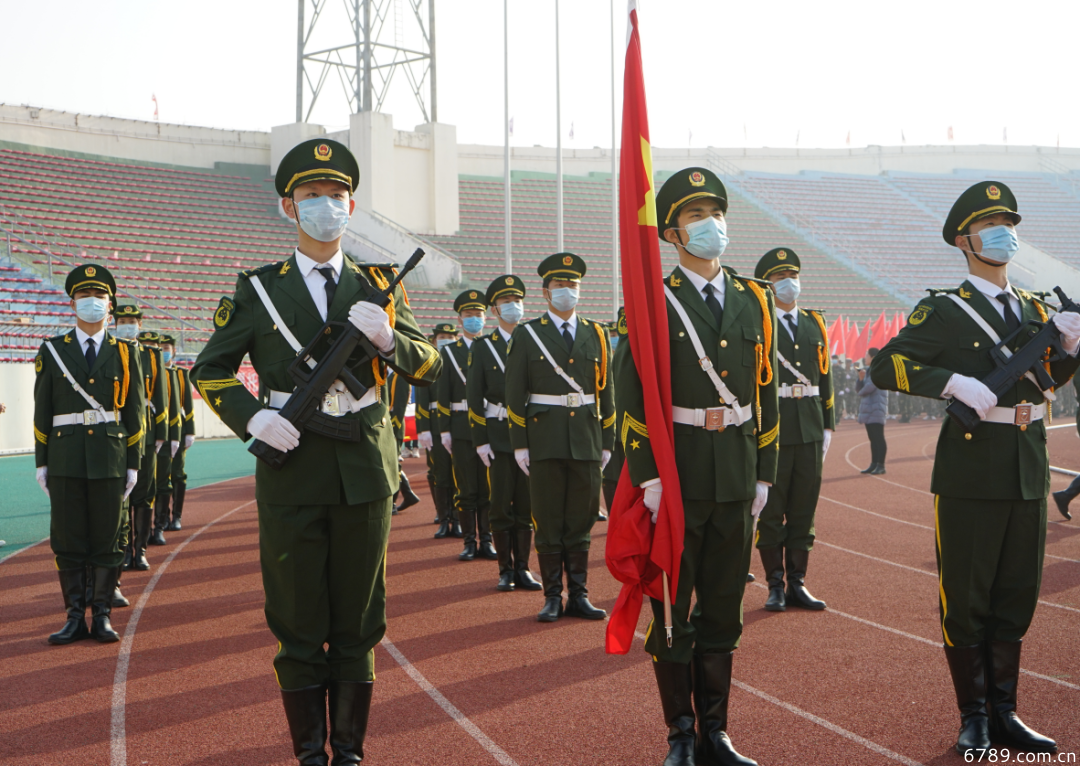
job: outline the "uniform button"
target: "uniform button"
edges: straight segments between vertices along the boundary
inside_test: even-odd
[[[574,417],[575,416],[575,412],[571,411],[570,413],[570,417]]]
[[[685,332],[681,331],[679,333],[679,337],[685,337]],[[723,343],[722,341],[722,345],[724,345]]]
[[[970,433],[965,433],[965,439],[967,440],[971,440],[972,438],[972,434]]]
[[[721,372],[721,377],[727,377],[728,375],[728,371],[725,370]]]
[[[757,429],[756,427],[752,430],[752,434],[755,435],[757,434]]]
[[[538,419],[534,417],[534,422],[538,422]]]
[[[570,364],[574,363],[574,359],[572,358],[570,358],[569,361]]]
[[[278,327],[275,323],[272,328],[275,332],[278,328]]]
[[[89,435],[93,435],[93,429],[88,429],[88,433]]]
[[[725,340],[721,340],[720,343],[721,348],[726,348],[728,344],[726,340],[725,338]],[[682,333],[679,334],[682,335]]]
[[[977,348],[981,345],[980,344],[978,341],[975,341],[973,345]]]
[[[796,364],[796,366],[801,366],[801,362],[797,361]]]
[[[717,430],[719,431],[717,432],[723,432],[725,431],[725,427],[724,426],[720,426]]]
[[[59,430],[56,435],[59,437],[60,435],[61,437],[61,433]]]
[[[795,344],[794,347],[795,350],[797,350],[799,349],[799,345],[797,344]]]
[[[89,381],[89,384],[94,384],[95,382],[95,380],[91,378]]]
[[[324,332],[324,334],[329,335],[331,332],[331,328],[327,327]]]
[[[1020,428],[1021,431],[1026,431],[1028,426],[1026,425],[1021,425]]]

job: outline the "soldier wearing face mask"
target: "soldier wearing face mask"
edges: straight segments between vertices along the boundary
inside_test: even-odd
[[[869,374],[877,388],[941,400],[955,398],[974,408],[982,422],[970,433],[946,415],[938,439],[931,488],[934,500],[941,625],[945,651],[962,720],[956,747],[961,754],[984,752],[994,744],[1040,752],[1054,752],[1056,742],[1028,728],[1016,715],[1022,640],[1032,620],[1039,596],[1047,522],[1047,495],[1050,487],[1046,426],[1050,395],[1026,377],[999,398],[981,380],[995,368],[990,349],[1027,321],[1054,322],[1069,357],[1050,363],[1049,374],[1061,387],[1079,367],[1080,314],[1050,313],[1052,307],[1009,282],[1008,263],[1020,249],[1016,229],[1021,220],[1015,196],[1003,182],[983,181],[967,189],[954,204],[943,227],[943,240],[963,253],[970,275],[957,288],[934,290],[916,305],[903,329],[873,358]],[[1014,350],[1025,342],[1023,333],[1008,344]]]
[[[459,538],[463,537],[453,500],[455,491],[451,455],[442,445],[439,423],[436,386],[415,388],[416,420],[419,445],[425,449],[428,468],[428,480],[436,511],[435,523],[440,525],[434,536],[438,540],[449,536]],[[456,342],[458,329],[452,323],[444,322],[436,325],[432,330],[431,341],[441,353],[444,348]],[[442,375],[450,371],[444,368]]]
[[[771,611],[784,611],[788,605],[816,611],[825,609],[826,603],[813,597],[805,587],[804,580],[814,539],[814,518],[821,485],[823,461],[828,451],[836,420],[832,369],[825,321],[821,312],[802,308],[797,303],[801,289],[801,261],[791,248],[776,248],[765,254],[756,265],[755,277],[771,282],[776,298],[777,344],[780,408],[779,454],[776,479],[758,522],[756,543],[770,591],[764,609]],[[786,565],[787,591],[784,585]]]
[[[117,292],[114,279],[105,267],[87,264],[71,270],[64,285],[77,319],[76,328],[43,342],[36,359],[34,428],[38,482],[51,501],[51,543],[68,617],[62,629],[47,638],[50,644],[67,644],[89,637],[103,643],[120,641],[109,620],[124,557],[124,503],[136,485],[144,446],[145,391],[137,343],[112,335],[107,328]],[[88,630],[85,618],[86,606],[92,609],[92,624]]]
[[[497,559],[489,522],[490,501],[486,467],[473,446],[467,397],[467,378],[477,340],[484,330],[487,304],[483,293],[477,290],[466,290],[455,299],[454,306],[462,336],[441,350],[445,370],[436,385],[440,439],[443,446],[451,455],[455,488],[454,505],[464,538],[464,547],[458,558],[463,561],[472,561],[478,556],[491,560]]]
[[[385,557],[391,521],[392,497],[398,488],[398,446],[382,391],[390,367],[419,387],[433,384],[441,369],[441,358],[417,326],[403,288],[396,287],[386,308],[365,300],[373,291],[387,288],[394,276],[392,264],[359,264],[342,252],[341,242],[355,204],[351,196],[360,181],[358,164],[347,147],[330,139],[315,139],[298,144],[282,158],[274,179],[283,212],[296,223],[298,245],[287,259],[240,273],[234,296],[222,298],[214,314],[214,333],[193,367],[192,376],[204,401],[242,440],[255,437],[290,456],[278,471],[261,461],[255,463],[260,555],[267,622],[279,645],[273,664],[297,760],[302,764],[327,764],[327,741],[335,764],[361,763],[374,682],[374,649],[386,631]],[[321,412],[328,417],[341,418],[360,434],[358,440],[336,439],[308,430],[301,434],[279,411],[291,397],[294,383],[287,370],[299,351],[319,335],[327,322],[351,323],[378,351],[376,359],[354,360],[349,369],[365,390],[357,397],[338,379],[322,396]],[[247,355],[259,377],[263,396],[253,396],[235,375]]]
[[[161,374],[165,378],[166,398],[168,405],[168,430],[167,441],[157,453],[156,460],[156,497],[154,507],[154,523],[149,545],[166,545],[166,540],[163,533],[170,526],[174,488],[173,481],[173,463],[181,445],[183,426],[183,418],[181,402],[182,392],[177,370],[173,362],[173,356],[175,352],[175,338],[166,334],[159,334],[158,339],[163,367]]]
[[[610,350],[605,325],[580,317],[576,311],[586,261],[571,253],[557,253],[543,260],[538,268],[548,309],[544,314],[517,327],[508,348],[506,379],[506,405],[515,460],[529,478],[536,547],[545,600],[537,621],[554,622],[564,614],[592,620],[605,619],[606,612],[593,606],[588,599],[587,580],[591,530],[598,514],[603,469],[610,460],[615,431],[613,387],[609,372]],[[562,599],[564,570],[569,594],[564,612]]]

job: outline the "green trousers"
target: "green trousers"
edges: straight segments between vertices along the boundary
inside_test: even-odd
[[[805,444],[780,446],[776,479],[769,491],[768,500],[759,518],[756,544],[757,548],[771,548],[780,546],[796,550],[812,551],[815,536],[814,521],[821,485],[823,456],[822,451],[823,443],[819,441]]]
[[[274,660],[275,675],[281,689],[292,690],[334,681],[361,682],[374,680],[374,648],[384,636],[386,625],[385,559],[391,518],[392,499],[388,498],[357,505],[289,506],[258,502],[260,557],[265,598],[265,614],[269,628],[280,644]]]
[[[186,450],[183,444],[184,437],[181,437],[181,445],[178,449],[176,454],[172,459],[171,469],[170,473],[173,487],[179,482],[186,482],[187,477],[185,469],[185,456]]]
[[[454,503],[459,514],[486,510],[490,504],[487,470],[480,459],[471,440],[454,439],[452,446],[452,455],[453,479],[455,488]]]
[[[156,490],[157,494],[171,494],[173,489],[171,480],[172,470],[172,464],[171,447],[170,442],[166,440],[157,454],[156,459]]]
[[[512,453],[502,452],[494,452],[494,458],[488,471],[490,490],[490,526],[492,532],[504,532],[516,529],[532,529],[530,488],[529,479],[519,467]]]
[[[145,451],[140,465],[138,478],[135,486],[129,498],[131,507],[135,507],[144,504],[153,506],[156,492],[157,456],[154,451],[155,447],[155,440],[149,439],[144,445]],[[163,444],[163,450],[168,448],[168,443]]]
[[[718,503],[712,501],[684,500],[685,530],[676,599],[672,606],[673,639],[671,649],[666,644],[663,602],[650,598],[654,618],[648,629],[645,648],[657,661],[689,663],[694,653],[729,652],[739,645],[743,624],[742,604],[752,549],[753,520],[751,514],[752,500]],[[691,597],[697,597],[691,614]]]
[[[125,523],[123,496],[126,478],[89,479],[49,476],[48,481],[51,511],[50,541],[58,569],[77,569],[89,564],[96,567],[116,567],[122,565]]]
[[[935,496],[936,549],[939,578],[939,607],[944,642],[950,646],[968,646],[991,640],[1015,642],[1022,639],[1031,623],[1038,601],[1044,556],[1047,516],[1046,500],[978,500]]]
[[[591,530],[598,514],[601,485],[600,460],[588,461],[565,459],[548,459],[531,461],[529,479],[532,514],[535,530],[535,545],[537,552],[542,554],[590,550]]]
[[[440,442],[438,433],[433,433],[434,441],[433,447],[427,451],[427,459],[429,472],[438,488],[453,488],[453,476],[451,456],[443,447]]]

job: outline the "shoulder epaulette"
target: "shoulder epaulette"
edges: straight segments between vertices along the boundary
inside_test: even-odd
[[[281,261],[265,264],[261,266],[253,269],[249,269],[239,272],[237,276],[249,277],[276,270],[281,269],[287,261]]]
[[[63,333],[49,338],[47,342],[50,341],[61,341],[67,337],[68,337],[68,333]]]
[[[377,268],[383,270],[391,270],[397,268],[396,264],[392,263],[358,263],[357,265],[361,268]]]
[[[1036,299],[1044,302],[1052,295],[1051,291],[1021,290],[1019,288],[1018,291],[1021,295],[1025,295],[1030,298]]]
[[[545,313],[528,321],[529,324],[546,324],[550,321],[546,312]]]
[[[137,340],[122,338],[117,336],[113,336],[119,341],[141,348],[141,346]]]
[[[961,288],[958,287],[951,288],[927,288],[926,291],[930,293],[932,297],[935,297],[942,294],[957,294]]]
[[[732,270],[728,272],[735,278],[748,283],[757,283],[766,286],[771,286],[771,281],[759,279],[752,277],[743,275],[736,273]]]
[[[812,314],[816,314],[820,316],[824,316],[827,310],[817,309],[807,309],[799,308],[804,313]]]

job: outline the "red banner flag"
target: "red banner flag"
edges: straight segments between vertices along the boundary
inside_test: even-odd
[[[883,309],[881,314],[874,323],[872,327],[868,344],[868,348],[872,347],[880,349],[883,348],[888,339],[888,332],[890,328],[890,324],[886,317],[885,311]]]
[[[828,330],[827,335],[831,343],[830,354],[836,356],[843,354],[844,338],[843,317],[838,315]]]
[[[623,584],[607,627],[605,648],[608,653],[625,654],[631,649],[644,595],[663,599],[662,572],[668,575],[670,599],[674,602],[684,538],[684,519],[680,483],[675,461],[668,323],[657,224],[653,175],[636,0],[628,0],[628,31],[625,67],[619,190],[620,243],[623,286],[629,341],[643,390],[646,422],[664,492],[655,526],[643,501],[644,491],[632,485],[625,463],[608,521],[606,560],[611,574]]]

